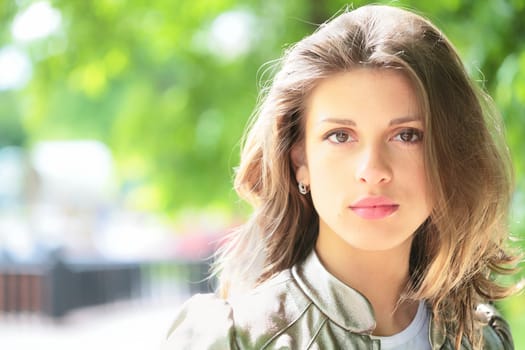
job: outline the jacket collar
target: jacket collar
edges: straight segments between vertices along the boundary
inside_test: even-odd
[[[332,321],[347,330],[356,333],[370,334],[376,326],[376,323],[372,306],[362,294],[346,285],[326,270],[319,260],[314,250],[310,254],[303,263],[297,265],[292,268],[292,275],[301,289],[321,311]]]
[[[435,350],[442,349],[446,341],[446,329],[443,324],[438,323],[433,317],[430,319],[429,328],[429,338],[432,350]]]
[[[344,329],[356,333],[367,334],[371,334],[376,326],[375,318],[372,306],[366,298],[362,294],[348,286],[327,271],[320,261],[315,251],[313,250],[302,264],[295,265],[291,271],[292,275],[299,286],[315,305],[332,321]],[[442,325],[431,318],[429,325],[429,335],[431,347],[434,350],[442,348],[446,341],[446,331]]]

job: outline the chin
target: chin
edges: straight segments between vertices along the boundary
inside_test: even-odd
[[[388,251],[412,242],[413,234],[403,235],[394,235],[391,230],[372,231],[368,230],[363,230],[359,237],[343,237],[344,241],[356,249],[373,252]]]

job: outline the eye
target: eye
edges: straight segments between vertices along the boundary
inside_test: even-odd
[[[399,141],[405,143],[416,143],[421,142],[423,137],[423,133],[421,130],[413,128],[408,128],[402,130],[398,133],[392,138],[396,141]]]
[[[345,143],[349,142],[353,140],[349,133],[347,131],[339,130],[338,131],[330,132],[332,133],[328,134],[327,138],[330,142],[338,144]]]

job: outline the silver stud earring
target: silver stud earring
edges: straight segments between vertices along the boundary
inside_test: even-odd
[[[299,182],[298,185],[299,192],[304,195],[306,195],[309,191],[309,190],[308,186],[304,184],[301,182]]]

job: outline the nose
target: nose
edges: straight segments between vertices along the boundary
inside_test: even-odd
[[[365,183],[371,185],[381,184],[390,182],[392,178],[392,170],[388,160],[388,154],[378,146],[371,146],[369,147],[364,147],[358,159],[356,170],[356,180],[361,183]]]

